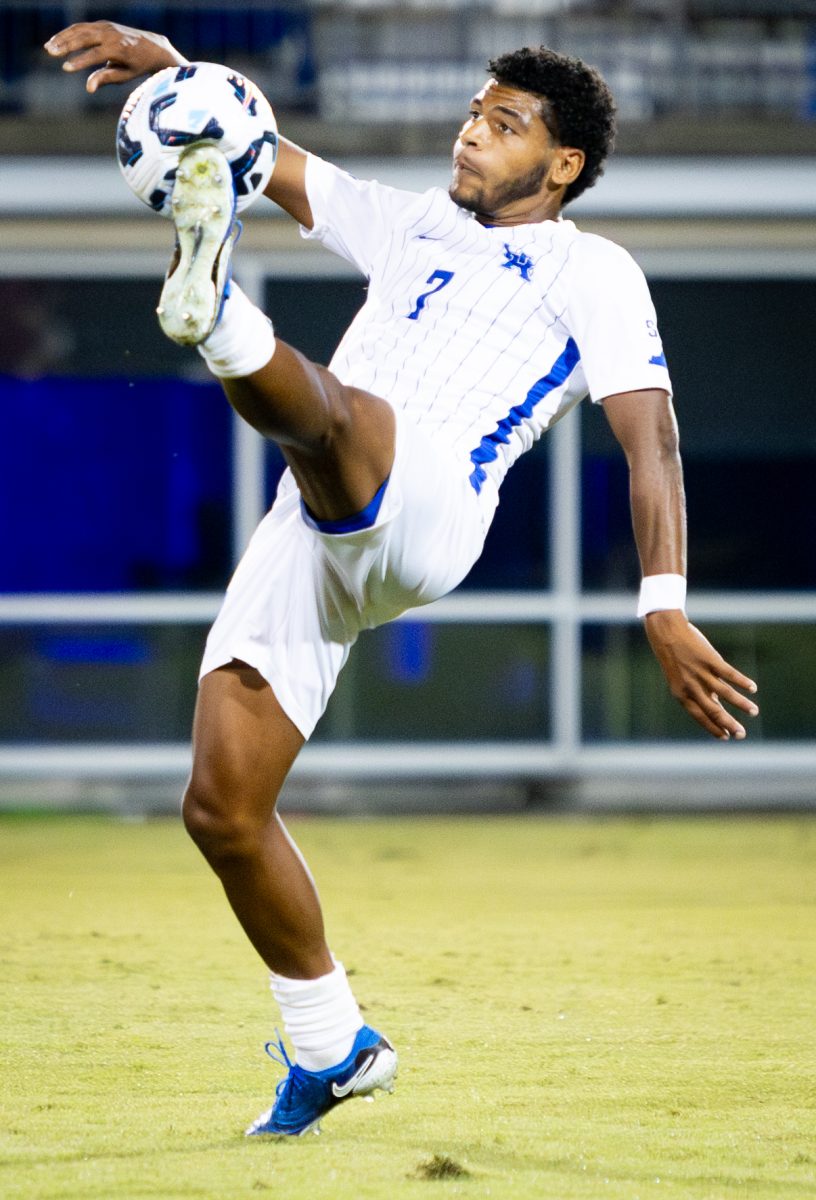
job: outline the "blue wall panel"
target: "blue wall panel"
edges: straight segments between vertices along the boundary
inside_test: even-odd
[[[23,380],[0,377],[0,591],[61,591],[224,586],[229,569],[230,412],[217,385],[162,379],[59,379]]]

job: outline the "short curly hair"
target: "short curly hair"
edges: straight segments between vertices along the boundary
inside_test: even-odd
[[[567,204],[595,184],[603,171],[604,162],[614,146],[616,106],[611,92],[599,72],[579,59],[562,55],[542,45],[538,48],[523,48],[500,56],[490,61],[489,70],[498,82],[534,93],[542,99],[542,116],[551,134],[559,144],[582,150],[586,157],[585,164],[578,178],[566,188],[563,204]]]

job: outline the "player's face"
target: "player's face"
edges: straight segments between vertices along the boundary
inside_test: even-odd
[[[545,123],[541,99],[532,93],[505,85],[492,78],[472,101],[469,115],[456,140],[453,153],[453,175],[449,193],[455,203],[491,223],[509,225],[544,220],[557,215],[566,185],[580,173],[584,158],[582,151],[562,147],[556,142]]]

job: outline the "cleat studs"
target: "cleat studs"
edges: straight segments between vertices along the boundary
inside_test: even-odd
[[[163,316],[165,312],[164,306],[160,305],[155,309],[157,316]]]
[[[181,315],[184,321],[188,325],[193,323],[194,319],[193,315],[189,312],[185,312]]]

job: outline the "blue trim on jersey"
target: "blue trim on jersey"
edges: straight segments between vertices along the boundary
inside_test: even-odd
[[[313,516],[301,498],[301,507],[304,518],[309,526],[322,533],[333,534],[344,534],[362,531],[372,527],[377,519],[390,476],[383,483],[363,510],[347,517],[334,520],[319,520]]]
[[[561,354],[547,375],[538,380],[529,390],[523,403],[513,407],[506,417],[502,418],[493,432],[483,437],[478,447],[473,450],[470,456],[475,468],[468,479],[478,495],[487,476],[482,464],[497,460],[499,444],[509,444],[511,431],[530,417],[536,405],[553,390],[564,383],[580,359],[580,353],[574,340],[569,338]]]
[[[665,367],[667,367],[667,361],[664,353],[659,353],[661,354],[652,356],[649,361],[650,365],[655,365]]]

